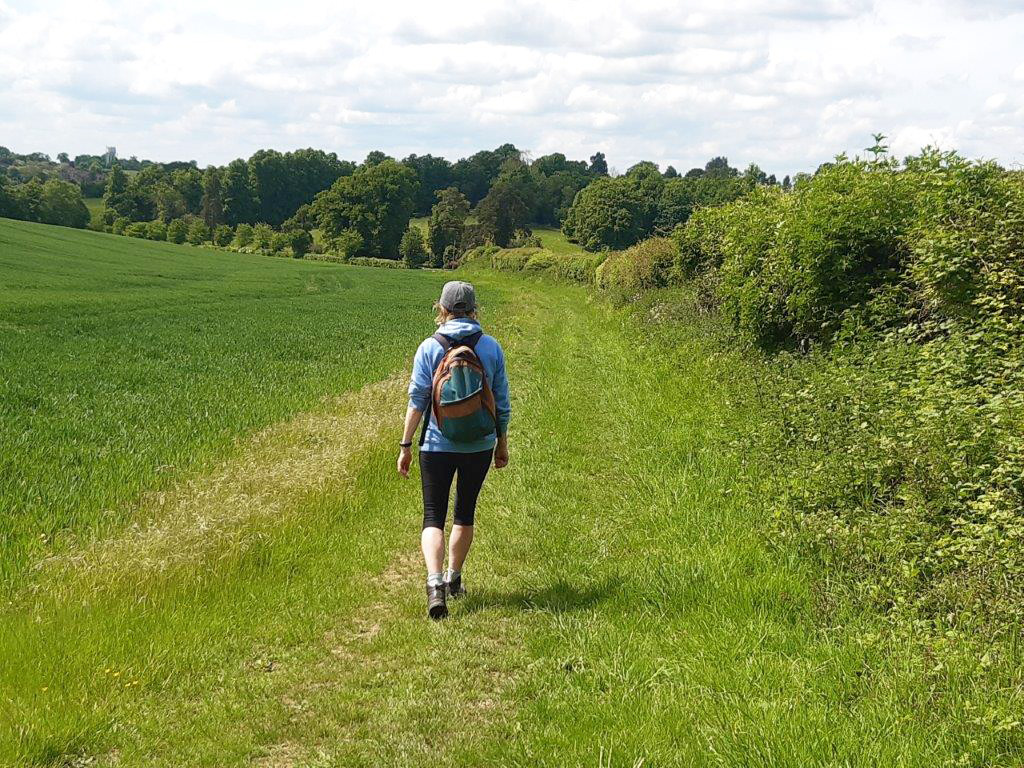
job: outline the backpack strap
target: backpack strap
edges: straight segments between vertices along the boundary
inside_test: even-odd
[[[432,337],[441,345],[445,354],[451,349],[456,346],[468,346],[475,351],[475,346],[483,335],[483,331],[478,331],[468,336],[456,339],[448,336],[439,332],[435,333]]]
[[[439,332],[433,333],[432,338],[440,344],[443,350],[443,354],[447,354],[450,350],[456,346],[467,346],[475,352],[475,346],[483,335],[483,331],[478,331],[470,335],[459,339],[455,339]],[[424,444],[425,438],[433,408],[433,398],[431,398],[431,402],[425,414],[419,442],[420,448]]]

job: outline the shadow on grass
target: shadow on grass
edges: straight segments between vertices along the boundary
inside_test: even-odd
[[[555,613],[569,613],[589,609],[611,597],[618,588],[618,580],[609,578],[599,582],[577,585],[561,580],[543,588],[508,591],[494,590],[483,588],[474,590],[466,596],[462,610],[466,613],[472,613],[491,608],[502,608],[527,612],[536,611]]]

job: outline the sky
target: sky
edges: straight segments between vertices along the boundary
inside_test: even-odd
[[[533,157],[557,151],[581,160],[600,150],[619,172],[644,159],[684,171],[720,154],[741,168],[751,161],[778,175],[810,170],[841,152],[862,153],[874,132],[884,132],[895,155],[910,154],[929,144],[1017,167],[1024,163],[1024,0],[732,0],[728,2],[645,0],[450,1],[363,0],[359,2],[179,0],[173,3],[66,0],[0,0],[0,144],[17,152],[98,153],[114,145],[120,156],[221,164],[264,147],[285,150],[311,146],[357,161],[376,148],[396,157],[429,153],[454,159],[510,141]]]

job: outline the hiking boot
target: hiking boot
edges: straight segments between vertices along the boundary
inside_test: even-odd
[[[445,585],[448,597],[452,599],[457,599],[466,595],[466,591],[462,583],[462,579],[461,574],[448,582],[446,579]]]
[[[428,614],[431,619],[438,620],[445,618],[448,613],[446,602],[446,590],[444,584],[436,586],[427,585],[426,589],[427,599]]]

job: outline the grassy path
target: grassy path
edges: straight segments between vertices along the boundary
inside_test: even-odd
[[[424,621],[418,545],[419,489],[394,475],[392,440],[401,415],[401,383],[384,384],[270,431],[219,472],[180,491],[161,524],[42,568],[32,589],[0,616],[0,650],[19,664],[0,666],[0,763],[142,766],[373,766],[934,765],[956,756],[963,734],[944,730],[952,704],[903,687],[916,673],[867,651],[858,617],[833,617],[834,632],[821,632],[807,575],[765,542],[757,498],[760,468],[747,465],[741,437],[758,422],[746,379],[707,353],[696,336],[667,340],[636,316],[613,313],[571,287],[529,285],[502,277],[504,315],[496,328],[508,349],[515,410],[511,467],[491,477],[481,501],[478,538],[466,574],[471,595],[440,625]],[[480,275],[482,290],[499,290],[497,279]]]

